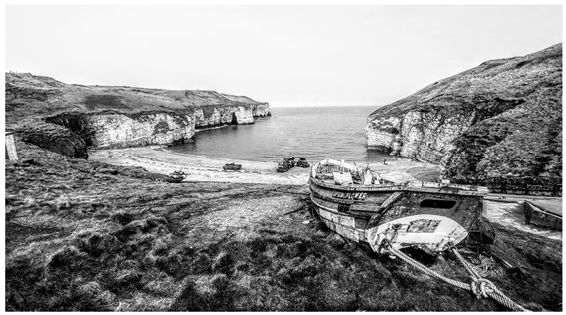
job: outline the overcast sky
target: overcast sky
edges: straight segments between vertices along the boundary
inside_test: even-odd
[[[46,75],[67,83],[134,86],[175,89],[204,89],[245,96],[277,106],[357,105],[384,105],[411,94],[433,82],[475,66],[486,60],[528,54],[560,42],[562,38],[561,6],[181,6],[7,6],[6,11],[6,70]]]

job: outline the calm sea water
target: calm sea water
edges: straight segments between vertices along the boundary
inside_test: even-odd
[[[275,161],[286,155],[298,157],[305,157],[309,160],[317,160],[329,157],[337,159],[344,159],[349,161],[372,162],[383,160],[384,154],[367,150],[367,141],[365,129],[368,116],[376,107],[322,107],[278,108],[272,108],[272,117],[258,120],[252,125],[240,125],[200,131],[195,136],[194,142],[170,147],[175,152],[215,157],[262,161]]]

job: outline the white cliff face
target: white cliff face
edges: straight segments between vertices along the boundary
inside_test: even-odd
[[[471,125],[474,116],[473,112],[466,115],[448,115],[442,111],[433,112],[409,111],[401,115],[389,117],[372,117],[366,129],[368,138],[368,147],[371,149],[376,149],[384,151],[393,151],[390,153],[401,156],[440,163],[444,163],[449,157],[449,153],[453,148],[452,141]]]
[[[212,127],[218,125],[220,125],[221,121],[220,112],[215,108],[207,108],[205,109],[201,107],[194,110],[194,117],[196,124],[196,128],[201,128]]]
[[[269,104],[265,103],[261,104],[257,104],[251,105],[252,109],[252,114],[254,118],[257,117],[264,117],[271,116],[271,113]]]
[[[235,112],[234,113],[236,120],[237,124],[252,124],[254,123],[254,119],[253,115],[252,110],[251,108],[246,108],[243,106],[239,106]]]
[[[463,182],[477,182],[489,179],[497,182],[504,177],[562,177],[562,45],[558,44],[538,52],[524,56],[487,61],[471,69],[433,83],[415,93],[388,105],[377,108],[368,118],[367,132],[368,138],[368,149],[380,150],[404,157],[410,157],[441,164],[444,168],[443,176]]]
[[[64,126],[79,135],[84,136],[88,145],[97,148],[131,147],[151,145],[167,145],[185,142],[193,137],[195,133],[195,129],[212,127],[230,124],[253,124],[256,117],[270,116],[269,104],[255,104],[253,105],[231,106],[203,106],[183,113],[175,112],[151,112],[132,114],[112,113],[72,114],[53,117],[47,119],[49,122]]]
[[[205,128],[219,126],[229,124],[253,124],[256,117],[265,117],[271,115],[269,104],[257,104],[241,106],[205,106],[194,109],[194,115],[196,123],[196,128]]]
[[[401,133],[402,146],[400,152],[400,156],[414,157],[418,159],[443,163],[449,158],[449,153],[453,148],[452,141],[471,125],[472,120],[472,116],[460,115],[447,117],[442,113],[434,113],[432,112],[424,114],[416,111],[411,111],[406,114],[403,121],[403,127]]]
[[[29,117],[37,121],[31,130],[28,134],[29,141],[46,142],[55,150],[62,146],[59,140],[69,143],[69,148],[78,148],[79,154],[70,149],[65,149],[63,154],[71,156],[86,156],[86,147],[100,148],[175,144],[192,138],[196,129],[208,128],[231,124],[253,124],[256,117],[272,116],[268,103],[258,102],[248,97],[225,94],[204,90],[170,90],[130,87],[69,85],[51,78],[29,74],[6,73],[6,104],[10,112],[7,116],[10,125],[15,125]],[[68,132],[58,127],[65,126]],[[67,132],[71,135],[73,139],[69,138]],[[84,141],[79,144],[77,139]]]
[[[395,138],[401,128],[401,118],[393,116],[394,117],[386,117],[382,119],[372,121],[368,120],[368,124],[366,130],[368,141],[368,148],[373,149],[387,151],[391,150],[393,147]]]
[[[195,130],[195,122],[192,116],[167,113],[150,113],[146,114],[140,114],[134,117],[121,114],[111,114],[89,115],[86,120],[90,131],[92,132],[91,140],[93,146],[100,148],[115,147],[124,147],[154,145],[164,145],[187,140],[193,137]]]

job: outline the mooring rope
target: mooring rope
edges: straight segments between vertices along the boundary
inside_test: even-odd
[[[482,297],[484,298],[489,297],[511,310],[516,311],[521,311],[525,312],[529,311],[513,301],[496,288],[496,286],[489,280],[481,277],[465,260],[460,254],[454,246],[449,247],[451,250],[471,275],[472,281],[471,283],[466,283],[448,278],[443,276],[420,263],[399,250],[393,248],[389,242],[387,242],[382,245],[386,249],[392,254],[419,270],[430,276],[437,278],[447,283],[460,288],[471,291],[475,294],[478,299]]]
[[[465,267],[472,276],[472,283],[471,288],[474,293],[478,298],[482,297],[484,298],[489,297],[493,299],[501,304],[514,311],[518,311],[527,312],[528,310],[524,308],[520,305],[513,301],[497,288],[492,282],[487,279],[481,277],[467,262],[461,255],[458,251],[456,247],[452,245],[450,249]]]

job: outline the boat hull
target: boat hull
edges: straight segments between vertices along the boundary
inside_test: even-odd
[[[170,177],[166,179],[167,182],[174,183],[178,183],[183,181],[185,177],[181,177],[173,178]]]
[[[446,218],[462,227],[464,234],[473,229],[474,225],[481,217],[483,210],[483,194],[473,191],[460,191],[453,189],[444,189],[437,187],[398,185],[381,186],[375,185],[335,185],[315,178],[311,176],[309,182],[311,192],[310,197],[317,215],[331,230],[351,240],[358,242],[369,242],[376,237],[370,237],[370,233],[379,227],[402,218],[416,216],[417,220],[422,220],[421,216],[426,215]],[[454,233],[459,235],[455,239],[461,241],[462,232]],[[430,218],[428,223],[433,222],[438,221]]]
[[[227,164],[223,166],[223,170],[227,171],[231,170],[234,171],[241,170],[242,166],[241,164]]]

